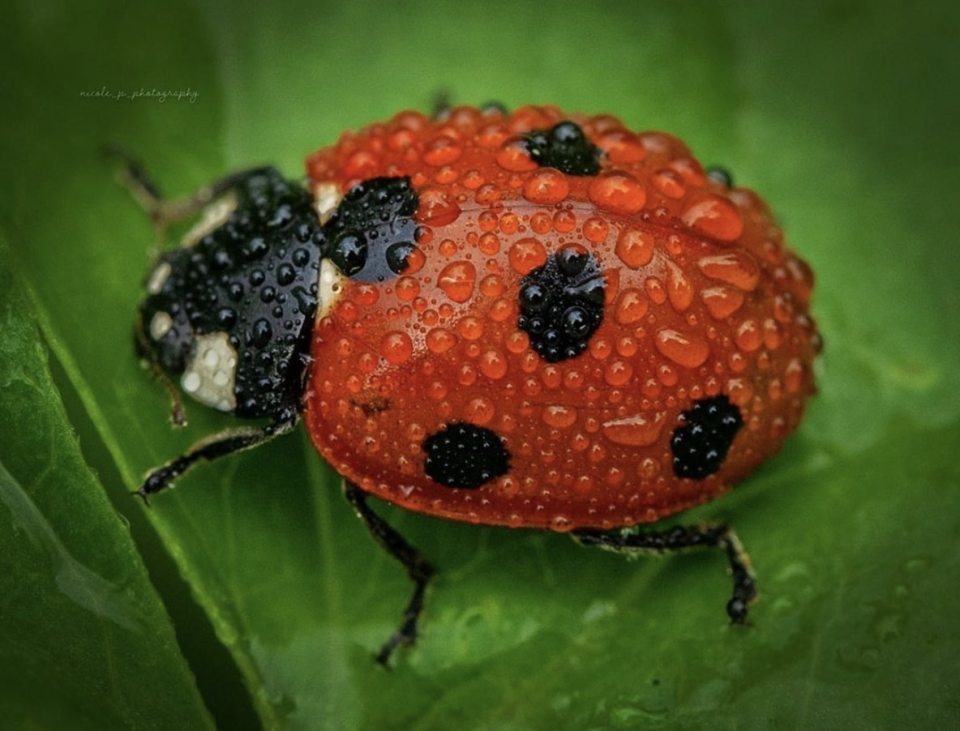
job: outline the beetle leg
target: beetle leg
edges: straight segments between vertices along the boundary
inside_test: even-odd
[[[149,216],[160,233],[169,224],[185,219],[198,213],[212,201],[231,189],[241,180],[254,170],[248,169],[229,174],[201,188],[190,195],[175,199],[166,199],[139,160],[121,146],[114,144],[103,145],[102,152],[104,156],[118,159],[122,164],[118,174],[120,183],[126,188]]]
[[[172,482],[201,460],[213,460],[240,451],[256,447],[273,438],[291,430],[298,421],[298,411],[294,408],[290,408],[276,416],[270,424],[260,428],[242,428],[230,430],[206,437],[196,444],[186,453],[149,472],[141,486],[134,492],[146,502],[150,496],[170,486]]]
[[[168,395],[171,404],[170,419],[173,426],[180,428],[187,426],[186,412],[179,391],[168,374],[162,368],[159,364],[148,357],[149,347],[146,333],[145,333],[142,318],[138,313],[134,330],[135,340],[134,345],[136,353],[144,365],[149,368],[151,374],[161,385]]]
[[[662,553],[690,548],[704,547],[722,549],[726,554],[733,581],[732,596],[725,607],[732,623],[742,624],[746,619],[749,605],[757,596],[755,581],[749,558],[734,531],[726,525],[711,524],[699,526],[679,526],[655,532],[633,532],[631,528],[620,532],[610,533],[594,530],[573,531],[573,537],[584,545],[591,545],[621,553],[648,552]]]
[[[403,620],[398,628],[382,646],[376,656],[376,661],[386,667],[394,650],[399,646],[415,644],[418,631],[418,623],[423,607],[423,603],[426,587],[437,571],[420,551],[407,542],[399,533],[369,507],[366,494],[356,485],[350,482],[344,482],[344,495],[379,545],[403,565],[414,584],[414,590],[404,611]]]

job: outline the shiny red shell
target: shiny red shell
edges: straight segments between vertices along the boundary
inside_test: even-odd
[[[306,164],[313,189],[345,192],[357,183],[377,176],[409,176],[419,196],[419,258],[402,276],[380,283],[344,281],[336,303],[322,303],[313,337],[311,369],[304,399],[306,425],[317,449],[336,470],[371,494],[417,512],[475,523],[568,530],[580,527],[610,528],[654,521],[705,501],[727,490],[775,453],[798,424],[814,387],[811,366],[821,342],[807,310],[813,283],[810,268],[790,251],[766,205],[751,191],[712,181],[681,141],[663,132],[631,132],[615,117],[567,114],[555,107],[530,107],[504,115],[460,106],[439,122],[414,111],[342,136],[335,145],[312,154]],[[605,273],[606,301],[603,320],[582,355],[553,364],[540,358],[518,325],[519,280],[560,247],[574,242],[588,249]],[[455,420],[495,430],[512,456],[508,473],[475,490],[456,490],[436,483],[424,473],[423,439]],[[702,480],[675,476],[669,439],[683,412],[697,400],[724,393],[740,409],[744,423],[719,471]],[[575,176],[539,166],[518,142],[520,135],[573,119],[603,153],[598,176]]]

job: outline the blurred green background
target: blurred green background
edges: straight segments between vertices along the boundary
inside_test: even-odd
[[[0,35],[0,165],[0,717],[8,728],[450,729],[821,728],[943,728],[960,726],[960,465],[960,296],[955,211],[960,175],[956,128],[960,103],[960,14],[955,3],[831,2],[478,2],[92,3],[8,2]],[[231,169],[268,160],[299,176],[304,155],[349,129],[411,107],[426,109],[443,89],[457,102],[554,103],[573,110],[615,113],[636,129],[662,128],[682,136],[705,163],[724,163],[740,183],[761,191],[818,277],[814,308],[826,340],[818,395],[801,430],[778,456],[734,493],[685,517],[730,520],[752,553],[763,596],[747,628],[729,628],[721,610],[728,583],[717,555],[631,562],[578,548],[562,536],[474,528],[383,509],[443,570],[429,598],[423,641],[386,673],[370,657],[393,626],[408,590],[402,571],[379,552],[339,498],[337,483],[300,434],[194,473],[147,511],[126,494],[143,472],[228,421],[192,407],[188,430],[170,430],[164,393],[138,368],[130,348],[130,325],[153,237],[151,229],[95,152],[111,140],[137,151],[169,194],[184,193]]]

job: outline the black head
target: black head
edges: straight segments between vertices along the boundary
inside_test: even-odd
[[[321,236],[318,217],[307,189],[283,179],[274,168],[262,168],[237,176],[234,184],[205,210],[203,219],[185,238],[180,248],[161,254],[147,278],[147,296],[140,305],[136,343],[140,354],[178,380],[185,391],[201,402],[244,418],[271,417],[298,404],[316,309]]]

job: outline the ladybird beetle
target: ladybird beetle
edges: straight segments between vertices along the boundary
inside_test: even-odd
[[[731,528],[716,524],[645,532],[637,528],[713,498],[737,483],[775,452],[797,426],[814,387],[811,367],[821,342],[808,310],[813,274],[790,250],[764,202],[720,169],[705,171],[680,140],[660,132],[632,133],[616,117],[567,114],[554,106],[490,107],[445,109],[432,117],[408,110],[307,156],[307,183],[291,182],[270,166],[235,173],[182,200],[165,200],[135,160],[126,155],[125,179],[159,226],[201,213],[179,247],[159,255],[149,273],[136,327],[136,349],[153,370],[204,404],[266,425],[217,434],[149,474],[137,492],[145,498],[167,487],[194,463],[252,447],[292,428],[302,415],[317,451],[343,476],[346,496],[378,542],[404,565],[415,587],[401,625],[377,655],[385,664],[396,646],[413,643],[432,565],[366,504],[369,494],[416,512],[470,523],[571,532],[580,542],[622,552],[665,551],[700,546],[724,550],[734,579],[727,614],[742,623],[757,592],[746,555]]]

